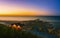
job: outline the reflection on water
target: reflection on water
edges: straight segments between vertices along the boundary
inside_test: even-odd
[[[15,21],[20,21],[29,20],[33,20],[37,18],[31,17],[0,17],[0,20],[7,20],[12,21],[10,20]]]
[[[20,21],[29,20],[33,20],[39,18],[41,20],[51,22],[60,22],[60,16],[41,16],[35,17],[37,16],[33,17],[19,17],[15,16],[17,17],[0,17],[0,20],[7,20],[11,21],[9,20],[16,21]]]
[[[24,21],[29,20],[34,20],[38,18],[39,19],[43,21],[46,21],[54,24],[55,27],[60,27],[60,16],[39,16],[31,17],[33,16],[29,17],[22,17],[18,16],[14,17],[10,17],[6,16],[8,17],[0,17],[0,21],[1,20],[7,21],[5,20],[10,21],[22,21],[26,20]]]

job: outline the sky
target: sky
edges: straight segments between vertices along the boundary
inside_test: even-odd
[[[59,16],[60,14],[60,0],[0,0],[0,16]]]

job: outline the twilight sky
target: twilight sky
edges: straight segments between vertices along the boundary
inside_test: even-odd
[[[60,0],[0,0],[0,16],[33,16],[38,15],[47,16],[51,16],[51,15],[55,16],[60,15]]]

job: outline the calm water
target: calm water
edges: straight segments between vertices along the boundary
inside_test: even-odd
[[[29,17],[18,17],[20,16],[16,17],[18,16],[14,17],[10,17],[6,16],[8,17],[0,17],[0,20],[13,20],[18,21],[29,20],[33,20],[39,18],[41,20],[51,22],[60,22],[60,16],[41,16]]]
[[[19,21],[30,20],[34,20],[38,18],[39,19],[43,21],[46,21],[54,24],[56,28],[57,27],[60,27],[60,16],[39,16],[31,17],[33,16],[29,17],[18,17],[20,16],[16,17],[18,16],[14,17],[10,17],[6,16],[8,17],[0,17],[0,20],[4,20],[7,21],[5,20],[12,21]]]

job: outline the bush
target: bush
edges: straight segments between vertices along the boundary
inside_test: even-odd
[[[24,31],[20,30],[13,29],[6,26],[7,25],[0,24],[0,38],[42,38],[39,36],[37,36],[29,32]]]

